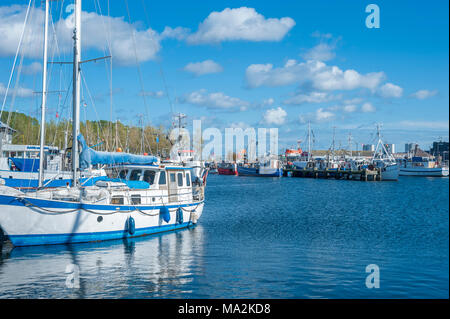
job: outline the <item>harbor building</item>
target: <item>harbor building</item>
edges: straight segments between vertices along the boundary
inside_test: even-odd
[[[406,143],[405,146],[405,151],[403,152],[408,153],[409,153],[414,151],[418,145],[417,143]]]
[[[436,157],[440,157],[443,161],[448,161],[449,159],[449,142],[439,141],[437,142],[433,142],[433,145],[429,152],[431,154]]]
[[[363,151],[371,151],[371,152],[375,151],[375,146],[372,144],[363,144],[362,149],[363,147]]]

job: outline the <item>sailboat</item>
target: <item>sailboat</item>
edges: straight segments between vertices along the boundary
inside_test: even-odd
[[[75,24],[73,32],[74,49],[73,62],[72,173],[72,184],[65,187],[43,188],[33,192],[26,193],[8,186],[0,185],[0,228],[14,246],[75,243],[116,239],[140,236],[190,227],[197,223],[202,214],[205,200],[204,192],[206,185],[206,179],[192,180],[192,169],[179,163],[162,163],[158,157],[96,151],[89,147],[80,133],[79,112],[80,105],[81,17],[81,0],[75,0]],[[92,186],[83,186],[80,182],[80,169],[91,167],[98,164],[111,166],[108,178],[97,182]],[[48,0],[45,0],[46,17],[45,24],[48,23]]]
[[[45,146],[45,121],[47,90],[47,79],[48,15],[48,8],[46,8],[45,15],[43,64],[42,85],[41,118],[40,145],[20,145],[12,144],[12,137],[15,132],[15,130],[4,123],[0,121],[0,183],[4,185],[14,187],[23,190],[31,190],[45,186],[52,187],[71,185],[72,181],[72,173],[65,168],[64,161],[66,156],[65,152],[60,152],[56,146]],[[80,180],[82,185],[93,185],[98,179],[102,179],[106,174],[102,168],[91,168],[81,172]]]

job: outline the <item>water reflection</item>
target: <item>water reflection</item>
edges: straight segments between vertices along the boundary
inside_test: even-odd
[[[195,228],[164,234],[118,241],[112,241],[85,244],[26,247],[19,247],[12,249],[3,249],[0,259],[0,298],[141,298],[147,298],[167,296],[177,297],[188,294],[193,289],[189,286],[202,263],[204,231],[200,225]],[[69,264],[79,268],[79,288],[67,288],[66,283],[68,275],[65,270]]]

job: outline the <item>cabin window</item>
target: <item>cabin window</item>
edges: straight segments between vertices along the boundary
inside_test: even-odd
[[[181,173],[177,173],[178,185],[180,187],[184,186],[183,185],[183,174]]]
[[[171,183],[175,183],[176,179],[175,177],[175,173],[171,173],[170,176],[170,181]]]
[[[142,173],[141,170],[132,170],[130,176],[129,180],[132,181],[139,181],[141,177]]]
[[[151,185],[154,183],[155,175],[155,171],[151,170],[146,170],[144,173],[144,175],[143,180]]]
[[[190,173],[186,173],[186,184],[187,186],[191,186],[191,184]]]
[[[141,204],[141,195],[137,194],[133,195],[131,195],[131,203],[132,205],[136,205]]]
[[[126,179],[128,172],[128,170],[126,169],[122,170],[119,172],[119,178],[122,179]]]
[[[166,185],[166,172],[162,171],[161,173],[160,171],[159,181],[159,185]]]
[[[121,204],[123,205],[124,204],[124,200],[123,196],[113,196],[111,200],[111,204],[121,205]]]

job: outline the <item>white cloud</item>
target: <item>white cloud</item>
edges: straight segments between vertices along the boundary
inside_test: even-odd
[[[439,92],[436,90],[431,91],[427,90],[418,90],[418,91],[410,95],[413,97],[421,100],[426,99],[430,97],[434,96]]]
[[[109,39],[114,62],[124,65],[134,64],[137,60],[141,62],[154,59],[161,47],[159,34],[150,28],[139,30],[136,25],[127,23],[123,17],[112,17],[102,16],[96,13],[83,11],[82,16],[82,43],[83,49],[95,49],[102,52],[108,52],[108,41]],[[25,17],[26,6],[20,5],[0,7],[0,56],[13,56],[17,48]],[[26,57],[37,58],[42,57],[43,31],[44,14],[42,8],[33,8],[24,37],[22,47],[22,51]],[[59,50],[63,53],[70,53],[72,49],[72,30],[69,22],[74,17],[71,15],[66,18],[54,22],[58,43]],[[49,41],[49,54],[55,50],[54,41]],[[54,37],[50,34],[49,39]]]
[[[334,113],[329,111],[322,108],[320,108],[314,112],[312,112],[304,114],[299,115],[299,119],[300,123],[304,124],[308,122],[312,122],[316,123],[323,122],[327,122],[332,120],[336,117]]]
[[[298,62],[295,60],[288,60],[283,67],[274,68],[272,64],[253,64],[246,68],[246,80],[249,87],[253,88],[263,86],[273,87],[299,83],[311,82],[312,88],[324,91],[339,90],[351,90],[359,88],[367,88],[373,90],[378,86],[385,76],[383,72],[377,72],[361,74],[354,70],[342,70],[335,66],[329,66],[322,62],[310,60],[305,62]]]
[[[267,110],[264,114],[263,116],[264,122],[268,124],[281,125],[285,123],[287,112],[280,107],[275,108]]]
[[[240,128],[245,129],[250,127],[250,125],[244,122],[240,121],[241,122],[234,122],[229,125],[230,128]]]
[[[185,71],[190,72],[198,76],[206,74],[217,73],[222,72],[223,70],[222,66],[212,60],[206,60],[202,62],[190,63],[189,63],[182,69]]]
[[[311,35],[312,37],[328,39],[330,39],[334,36],[330,33],[322,33],[318,31],[314,31]]]
[[[357,106],[353,104],[347,104],[349,105],[344,105],[343,108],[344,112],[349,113],[355,112],[357,110]]]
[[[376,109],[371,103],[368,102],[364,103],[361,107],[361,111],[367,113],[371,112],[375,112]]]
[[[379,92],[380,96],[381,96],[385,98],[397,98],[401,97],[403,93],[403,89],[401,87],[391,83],[387,83],[380,87]]]
[[[189,103],[194,105],[203,106],[211,108],[222,109],[226,109],[230,110],[238,108],[240,110],[245,110],[251,104],[238,98],[228,96],[221,92],[208,93],[205,89],[197,90],[186,95],[182,98],[182,102]]]
[[[448,130],[449,128],[449,121],[414,121],[404,120],[406,121],[402,121],[391,123],[385,123],[384,126],[385,127],[393,128],[398,129],[409,129],[416,130],[420,129],[443,130]]]
[[[31,64],[27,65],[23,65],[22,68],[22,72],[25,74],[34,74],[38,73],[42,71],[42,67],[41,63],[37,62],[32,62]]]
[[[160,36],[161,39],[172,38],[178,40],[183,40],[187,38],[190,33],[190,29],[188,28],[180,27],[172,28],[168,26],[166,26]]]
[[[165,96],[165,93],[162,91],[141,91],[140,94],[142,96],[149,96],[155,98],[161,98]]]
[[[324,43],[320,43],[306,52],[301,56],[306,60],[312,60],[325,61],[332,60],[335,56],[335,51],[334,53],[335,45]]]
[[[311,92],[308,94],[298,94],[292,98],[288,99],[282,103],[290,105],[288,104],[298,105],[306,103],[323,103],[334,100],[339,98],[341,97],[337,96],[330,95],[326,92]]]
[[[334,118],[334,114],[331,112],[324,110],[321,108],[319,108],[316,112],[316,120],[319,121],[324,121],[329,120]]]
[[[199,26],[198,31],[187,37],[187,42],[191,44],[218,43],[225,41],[241,40],[254,41],[280,41],[295,24],[293,18],[285,17],[279,19],[275,18],[266,18],[257,12],[254,8],[241,7],[232,9],[227,8],[220,12],[211,12],[208,16]]]
[[[34,91],[28,88],[19,87],[17,88],[10,88],[8,91],[8,96],[16,95],[19,97],[23,97],[27,98],[28,97],[32,97],[34,93],[32,92]],[[0,96],[4,96],[6,92],[6,88],[4,84],[2,83],[0,83]]]
[[[263,101],[261,105],[264,106],[270,106],[274,104],[275,102],[276,101],[272,98],[270,98],[263,100]]]
[[[346,104],[358,104],[364,101],[362,100],[364,99],[358,97],[349,99],[342,101]]]

